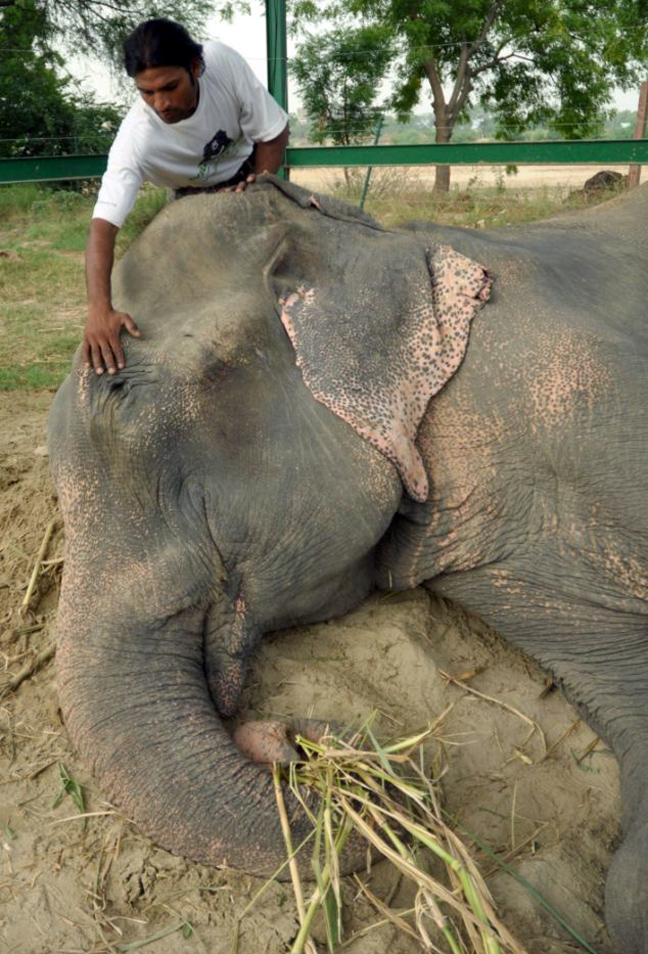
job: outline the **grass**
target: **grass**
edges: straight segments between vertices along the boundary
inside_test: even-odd
[[[40,200],[45,193],[41,187],[32,183],[21,185],[3,185],[0,189],[0,222],[8,221],[30,212],[34,203]]]
[[[568,195],[563,186],[546,186],[534,188],[517,188],[513,185],[505,186],[503,177],[495,186],[485,186],[477,175],[464,187],[453,186],[447,194],[436,194],[429,183],[424,184],[416,170],[386,168],[373,170],[370,189],[364,209],[387,226],[394,227],[413,221],[432,221],[437,224],[477,228],[494,228],[523,224],[554,216],[568,209],[584,208],[592,204],[592,200],[575,193]],[[340,175],[336,195],[352,204],[358,204],[364,179],[364,168],[351,176],[349,186]],[[601,199],[610,197],[614,192],[607,192]]]
[[[0,187],[0,299],[3,303],[0,312],[0,390],[56,389],[67,375],[74,353],[80,342],[86,315],[85,286],[83,254],[95,196],[30,184]],[[119,234],[117,255],[122,254],[133,239],[153,217],[166,201],[165,189],[144,189],[127,225]]]
[[[381,744],[372,732],[373,714],[352,734],[326,736],[318,742],[296,737],[303,761],[292,763],[288,770],[273,766],[276,799],[286,846],[286,863],[290,871],[300,927],[289,954],[318,954],[312,931],[316,918],[324,924],[328,953],[334,954],[351,944],[358,935],[343,937],[343,888],[340,869],[349,862],[348,845],[353,843],[353,859],[388,860],[398,874],[397,886],[415,900],[403,910],[392,906],[393,892],[385,902],[376,897],[358,873],[354,873],[355,887],[374,908],[379,920],[360,932],[363,936],[388,924],[415,942],[419,950],[436,954],[527,954],[499,918],[475,857],[507,873],[570,936],[577,949],[593,954],[597,952],[544,896],[480,838],[468,831],[443,808],[440,781],[445,760],[439,759],[442,725],[453,704],[449,705],[426,730],[411,737]],[[312,830],[300,847],[293,848],[281,780],[287,783],[311,821]],[[480,698],[504,708],[541,731],[527,716],[497,699],[479,694]],[[307,871],[314,886],[306,896],[299,872]],[[310,850],[310,862],[298,867],[297,859]],[[436,753],[430,759],[431,743],[436,743]]]
[[[36,185],[0,185],[0,389],[55,389],[63,381],[80,340],[86,315],[83,253],[95,195]],[[501,186],[486,188],[476,179],[465,190],[454,189],[447,195],[438,196],[428,187],[423,187],[415,171],[402,168],[375,170],[365,209],[391,228],[412,220],[430,220],[438,223],[482,228],[524,223],[551,216],[565,209],[564,191],[556,188],[518,190]],[[118,236],[117,254],[118,258],[166,202],[166,190],[149,187],[142,189],[135,207]],[[357,205],[365,172],[359,169],[347,185],[340,175],[337,196]]]
[[[61,787],[52,804],[52,808],[58,807],[61,803],[66,795],[70,797],[81,814],[86,814],[85,802],[81,786],[78,782],[69,772],[63,763],[59,763],[59,772]],[[87,820],[84,816],[84,828]]]
[[[282,791],[280,769],[275,766],[275,791],[285,839],[300,926],[290,954],[307,954],[315,950],[311,934],[314,917],[319,914],[325,923],[328,950],[333,953],[343,943],[341,870],[345,849],[353,840],[356,857],[364,845],[367,851],[390,862],[414,891],[414,903],[406,910],[396,911],[378,900],[357,875],[357,884],[379,913],[381,925],[388,921],[402,933],[416,941],[421,951],[455,954],[525,954],[523,950],[498,918],[487,888],[469,850],[441,812],[439,784],[432,779],[425,767],[424,747],[434,736],[443,715],[435,726],[411,738],[381,745],[372,733],[370,718],[348,739],[330,736],[317,743],[298,738],[306,758],[290,767],[289,785],[311,820],[313,828],[311,865],[316,888],[306,901],[294,854]],[[315,810],[308,794],[314,790],[320,796]]]

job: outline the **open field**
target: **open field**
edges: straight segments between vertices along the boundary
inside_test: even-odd
[[[564,164],[554,165],[519,165],[515,174],[507,175],[505,166],[482,165],[453,166],[452,171],[452,187],[462,189],[467,187],[476,188],[537,189],[543,187],[559,190],[564,194],[571,190],[580,189],[585,181],[602,168],[598,166]],[[340,179],[340,169],[294,169],[290,178],[304,187],[322,191],[330,191]],[[431,190],[434,180],[434,167],[422,166],[418,167],[390,167],[391,175],[411,175],[419,180],[424,189]],[[605,166],[610,170],[625,175],[628,171],[628,166]]]

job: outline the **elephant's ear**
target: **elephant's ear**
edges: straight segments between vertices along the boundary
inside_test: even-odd
[[[297,362],[305,382],[316,399],[332,410],[389,458],[398,469],[406,489],[416,501],[427,499],[428,481],[423,462],[415,443],[417,430],[431,396],[438,392],[457,370],[466,351],[471,319],[489,295],[491,281],[486,269],[446,246],[423,247],[414,238],[355,223],[338,221],[333,229],[328,218],[320,216],[316,241],[311,232],[310,252],[302,248],[275,287],[281,294],[281,319],[295,349]],[[317,275],[318,281],[308,280],[308,275]]]

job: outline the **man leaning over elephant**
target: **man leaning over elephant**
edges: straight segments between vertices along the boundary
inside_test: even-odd
[[[276,103],[240,55],[220,42],[196,43],[182,25],[166,19],[152,19],[140,24],[124,41],[124,65],[129,76],[133,77],[140,97],[127,114],[114,141],[93,214],[86,249],[86,277],[89,311],[83,339],[84,360],[100,375],[106,370],[112,374],[126,365],[119,335],[123,327],[136,338],[140,333],[132,316],[112,308],[111,279],[116,235],[133,206],[139,188],[145,180],[174,189],[177,197],[202,191],[243,190],[260,172],[278,172],[288,138],[287,114]]]

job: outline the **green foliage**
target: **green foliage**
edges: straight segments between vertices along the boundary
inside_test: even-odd
[[[346,145],[360,142],[374,130],[381,111],[373,105],[376,95],[392,54],[389,45],[389,30],[381,25],[370,25],[352,29],[335,29],[325,35],[308,37],[302,44],[296,57],[291,61],[290,68],[295,77],[311,122],[310,133],[312,140],[319,143],[330,141],[337,145]]]
[[[120,60],[122,40],[138,23],[151,17],[166,16],[181,22],[192,32],[198,35],[207,16],[213,12],[214,0],[3,0],[0,4],[5,13],[14,13],[21,18],[26,8],[34,7],[42,17],[42,31],[39,35],[48,45],[54,37],[73,52],[90,49],[98,56],[110,57],[116,62]]]
[[[65,796],[69,796],[80,813],[84,816],[86,810],[84,797],[82,789],[78,782],[68,771],[63,763],[59,763],[59,773],[61,785],[60,790],[52,804],[52,808],[56,808],[62,801]],[[83,817],[83,827],[86,828],[87,818]]]
[[[405,119],[424,94],[431,96],[437,141],[449,141],[458,125],[480,104],[487,108],[496,121],[495,134],[500,138],[514,138],[531,126],[542,126],[569,139],[599,135],[609,111],[612,89],[636,86],[643,77],[648,56],[648,6],[641,0],[606,0],[605,4],[586,0],[418,0],[326,0],[318,4],[305,0],[289,0],[293,30],[305,39],[299,53],[307,46],[312,59],[319,43],[323,59],[329,54],[329,38],[370,29],[382,30],[383,54],[381,68],[390,70],[395,89],[388,106]],[[311,58],[311,75],[304,74],[305,90],[321,82],[321,70]],[[348,55],[355,71],[362,49],[356,42],[354,56]],[[321,28],[316,40],[307,35],[314,22]],[[374,58],[376,50],[366,47],[366,59]],[[312,119],[318,117],[307,104]]]
[[[57,155],[81,152],[98,154],[106,151],[112,138],[109,131],[119,123],[119,114],[114,107],[95,103],[91,96],[77,93],[71,81],[62,71],[63,61],[50,47],[52,32],[45,7],[36,0],[22,0],[20,6],[10,5],[0,11],[0,157],[35,155]]]
[[[215,11],[223,21],[231,23],[237,12],[248,16],[251,12],[251,4],[246,0],[226,0],[215,5]]]

